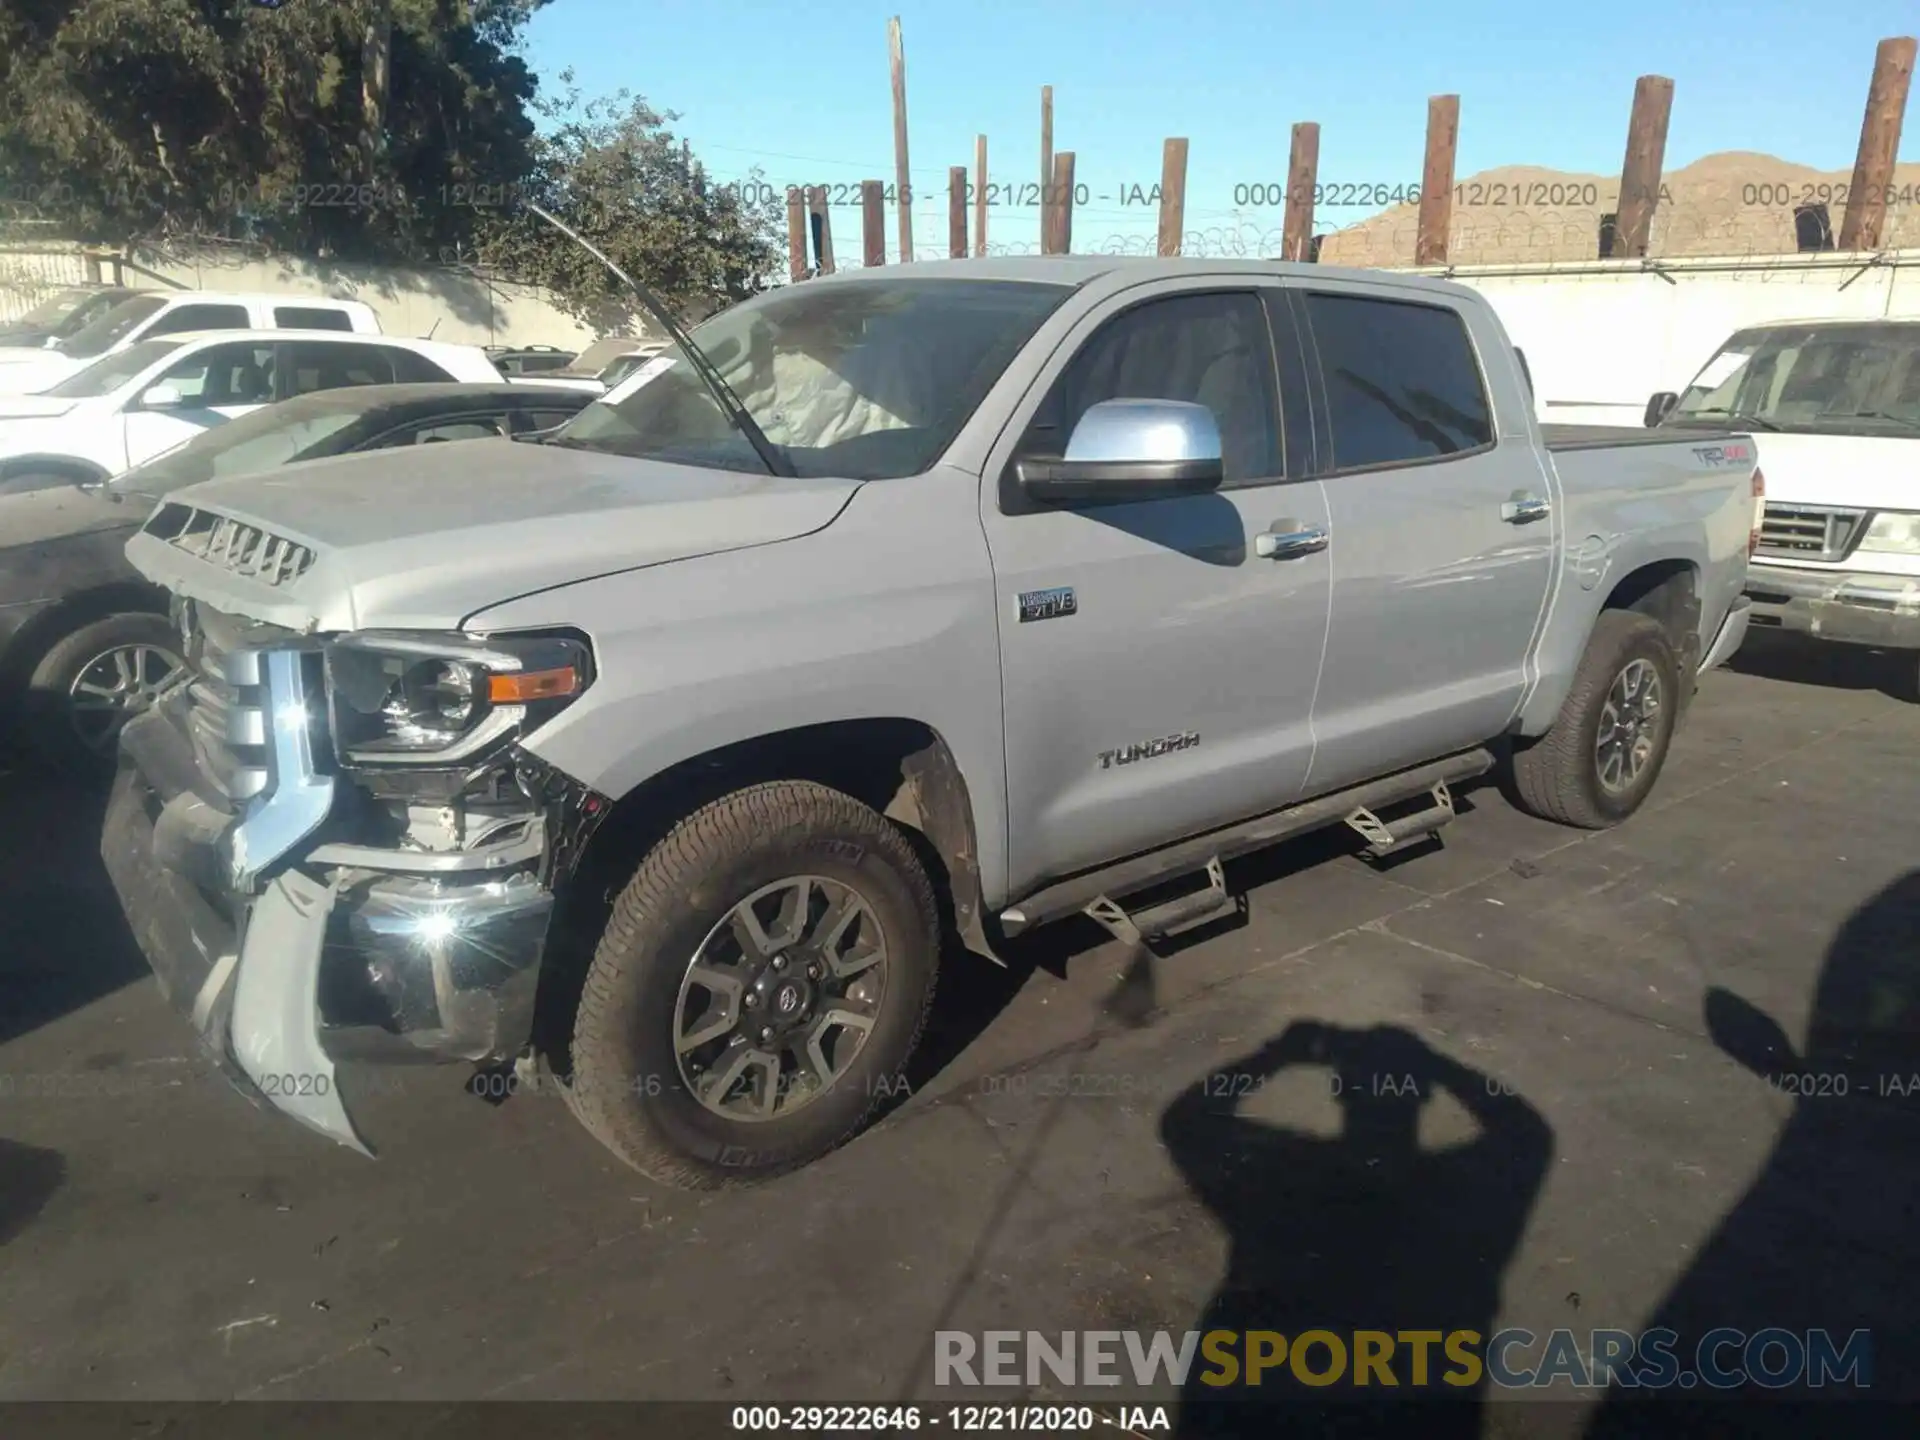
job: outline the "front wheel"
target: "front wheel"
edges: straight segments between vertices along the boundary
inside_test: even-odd
[[[902,1071],[918,1042],[932,1000],[939,959],[939,914],[926,872],[899,830],[870,808],[818,783],[788,781],[753,786],[706,805],[683,821],[651,850],[619,897],[590,967],[575,1022],[568,1101],[588,1130],[633,1167],[658,1180],[695,1189],[761,1179],[803,1166],[850,1138],[901,1084]]]
[[[1587,829],[1606,829],[1629,817],[1646,801],[1666,760],[1680,708],[1681,670],[1667,631],[1657,621],[1636,612],[1615,610],[1601,613],[1558,718],[1547,734],[1517,750],[1512,761],[1514,789],[1523,808],[1540,817]]]
[[[110,772],[120,731],[127,721],[149,709],[163,690],[177,678],[184,664],[178,636],[165,616],[139,612],[111,615],[82,626],[52,645],[33,668],[23,706],[24,737],[44,761],[67,772]]]

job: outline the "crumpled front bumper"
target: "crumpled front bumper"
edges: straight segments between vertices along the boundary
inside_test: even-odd
[[[341,1069],[411,1060],[498,1063],[516,1057],[528,1040],[554,895],[539,880],[546,825],[537,815],[496,843],[458,852],[400,851],[334,843],[308,843],[246,892],[231,885],[234,822],[197,790],[191,742],[165,704],[127,725],[103,834],[102,856],[130,923],[166,997],[193,1025],[203,1045],[241,1092],[352,1148],[372,1154],[342,1093]]]
[[[1833,641],[1899,649],[1920,649],[1920,576],[1820,570],[1754,563],[1750,564],[1745,594],[1752,600],[1752,627],[1781,629]]]

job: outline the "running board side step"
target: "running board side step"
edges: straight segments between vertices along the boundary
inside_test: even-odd
[[[998,920],[1007,937],[1090,908],[1100,901],[1116,902],[1132,893],[1199,871],[1226,861],[1326,825],[1342,823],[1359,810],[1373,812],[1485,774],[1493,768],[1496,759],[1486,747],[1477,748],[1209,832],[1047,885],[1002,911]]]
[[[1378,860],[1420,844],[1434,836],[1457,816],[1446,781],[1440,780],[1433,785],[1430,793],[1433,804],[1425,809],[1389,822],[1383,822],[1366,806],[1358,806],[1345,819],[1345,823],[1368,842],[1367,856]]]
[[[1214,856],[1206,864],[1206,888],[1133,913],[1103,894],[1085,907],[1084,913],[1108,930],[1116,938],[1130,945],[1173,936],[1239,915],[1239,905],[1227,889],[1219,856]]]

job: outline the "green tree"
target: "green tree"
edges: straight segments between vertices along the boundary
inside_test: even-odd
[[[558,77],[564,93],[534,107],[547,123],[533,144],[534,162],[518,197],[535,201],[573,226],[667,303],[698,317],[766,288],[784,259],[784,205],[757,170],[739,183],[717,183],[669,127],[679,116],[656,111],[627,89],[605,99],[584,101],[569,70]],[[479,247],[482,261],[520,279],[544,284],[587,322],[603,329],[632,308],[624,289],[595,258],[521,204],[496,211]]]
[[[0,198],[75,237],[112,244],[200,234],[257,240],[293,253],[355,258],[431,259],[471,241],[486,226],[480,200],[523,179],[533,166],[535,76],[515,49],[522,24],[545,0],[290,0],[273,10],[239,0],[9,0],[0,10]]]

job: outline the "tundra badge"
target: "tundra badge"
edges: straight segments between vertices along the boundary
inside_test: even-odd
[[[1019,623],[1071,616],[1077,613],[1077,603],[1074,590],[1069,586],[1019,593]]]
[[[1197,733],[1191,731],[1142,743],[1128,745],[1099,753],[1101,769],[1111,768],[1115,765],[1126,765],[1145,758],[1154,758],[1178,751],[1195,747],[1201,742]]]

